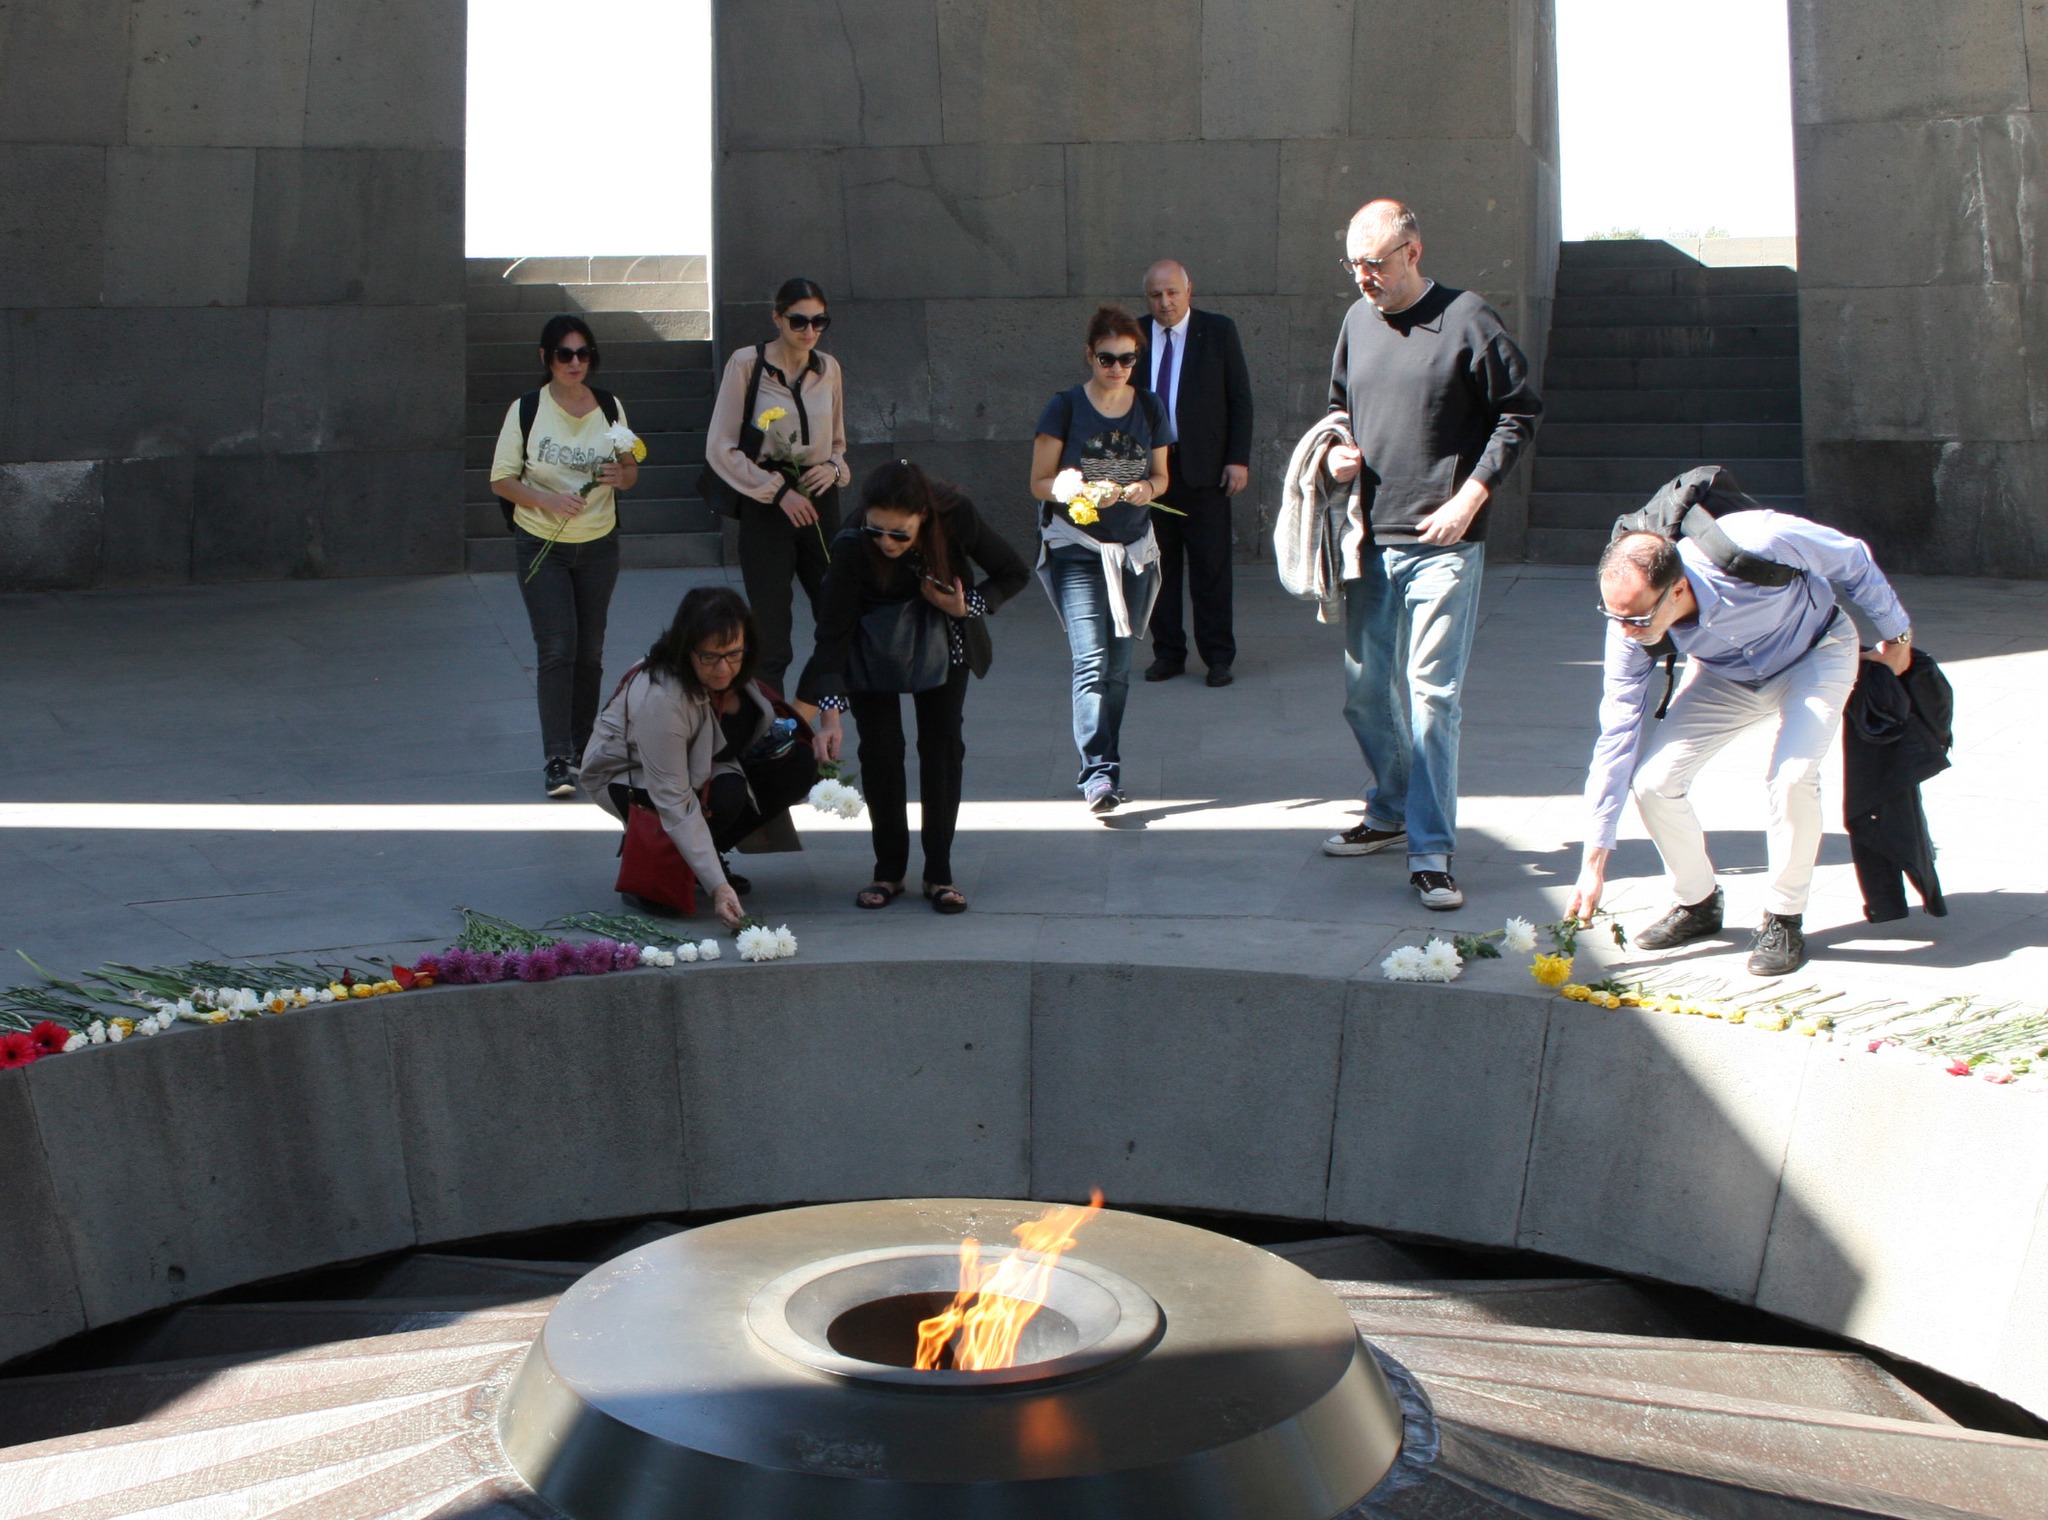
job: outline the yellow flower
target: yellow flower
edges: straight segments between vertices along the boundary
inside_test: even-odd
[[[290,1006],[285,998],[280,995],[270,999],[267,1005],[268,1011],[274,1014],[282,1014]]]
[[[1636,994],[1624,993],[1619,996],[1619,1006],[1634,1008],[1645,1006],[1644,1000]]]
[[[1617,1009],[1622,1005],[1619,996],[1611,992],[1603,992],[1596,995],[1596,999],[1601,1007],[1611,1010]]]
[[[1591,996],[1590,989],[1585,985],[1573,983],[1568,983],[1559,989],[1561,996],[1568,1000],[1579,1002],[1587,1002]]]
[[[350,991],[351,996],[358,999],[371,997],[375,995],[367,984],[356,984]]]
[[[1541,985],[1554,988],[1561,987],[1569,980],[1573,962],[1570,957],[1548,954],[1537,954],[1530,965],[1530,973]]]
[[[1741,1024],[1746,1022],[1747,1016],[1746,1011],[1738,1008],[1727,1014],[1725,1021],[1732,1024]]]
[[[778,407],[773,407],[765,410],[757,417],[755,425],[757,429],[764,431],[774,423],[785,418],[788,414],[786,409]]]
[[[349,997],[349,988],[338,981],[330,983],[327,990],[333,994],[337,999]]]
[[[205,1015],[205,1023],[217,1025],[225,1023],[230,1019],[227,1012],[220,1010],[213,1010]]]
[[[120,1027],[125,1034],[132,1034],[135,1027],[135,1020],[118,1016],[109,1021],[113,1025]]]
[[[644,462],[648,455],[648,450],[644,441],[636,437],[631,450],[632,455],[636,462]]]
[[[1078,526],[1089,526],[1099,521],[1099,514],[1095,507],[1083,499],[1077,498],[1070,504],[1068,511],[1071,520]]]

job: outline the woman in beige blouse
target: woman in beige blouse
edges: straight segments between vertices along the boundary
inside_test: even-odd
[[[787,280],[774,298],[775,339],[734,353],[726,365],[707,434],[707,460],[742,497],[738,547],[747,596],[761,631],[758,678],[779,690],[791,660],[792,577],[802,584],[814,610],[830,557],[828,546],[840,528],[839,491],[852,478],[847,462],[842,377],[838,362],[817,347],[830,322],[824,291],[810,279]],[[764,436],[756,457],[741,448],[742,428],[753,422]],[[748,386],[758,363],[760,377],[753,418],[742,416]]]

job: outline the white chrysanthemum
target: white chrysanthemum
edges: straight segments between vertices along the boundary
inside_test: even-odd
[[[717,940],[707,939],[696,945],[699,959],[705,961],[715,961],[720,959],[722,952]]]
[[[110,1025],[107,1031],[107,1040],[111,1043],[121,1043],[126,1037],[126,1031],[118,1024]]]
[[[851,787],[843,787],[837,810],[839,817],[853,819],[860,817],[864,809],[865,803],[862,794]]]
[[[757,962],[771,958],[777,953],[773,932],[758,926],[750,926],[741,930],[737,936],[737,949],[742,961]]]
[[[1055,477],[1052,489],[1052,500],[1062,504],[1070,502],[1082,489],[1086,483],[1082,473],[1079,469],[1071,468],[1060,471]]]
[[[1395,947],[1382,962],[1382,973],[1387,979],[1401,981],[1420,981],[1423,962],[1423,951],[1418,947],[1409,945]]]
[[[94,1020],[88,1027],[86,1034],[92,1044],[105,1044],[109,1036],[106,1024],[99,1020]]]
[[[843,788],[841,783],[834,778],[827,777],[820,780],[812,787],[808,795],[808,802],[816,810],[829,813],[837,810]]]
[[[63,1053],[71,1053],[81,1049],[92,1043],[85,1033],[74,1033],[67,1040],[63,1048]]]
[[[685,942],[676,946],[673,953],[677,961],[684,963],[695,963],[699,958],[699,952],[698,947],[695,943]]]
[[[630,428],[623,422],[614,422],[608,428],[605,435],[605,442],[614,452],[621,453],[630,451],[638,440]]]
[[[797,952],[797,939],[787,925],[782,925],[774,933],[777,949],[780,956],[784,958],[794,957]]]
[[[1508,952],[1517,954],[1533,952],[1536,944],[1536,929],[1532,923],[1520,917],[1512,917],[1505,921],[1503,933],[1503,946]]]
[[[1455,979],[1462,971],[1463,961],[1453,945],[1440,938],[1432,938],[1422,952],[1422,973],[1425,979],[1447,983]]]

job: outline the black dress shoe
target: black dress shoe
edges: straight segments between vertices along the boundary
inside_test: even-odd
[[[1174,678],[1183,674],[1185,670],[1185,663],[1161,657],[1155,659],[1146,669],[1143,674],[1143,679],[1148,682],[1158,682]]]
[[[1230,663],[1220,663],[1209,667],[1206,676],[1206,685],[1212,688],[1219,688],[1229,686],[1234,679]]]
[[[1634,941],[1636,948],[1647,950],[1663,950],[1717,934],[1723,928],[1723,893],[1718,887],[1709,898],[1695,904],[1675,907],[1662,918],[1636,935]]]
[[[1747,968],[1753,974],[1766,977],[1787,975],[1799,969],[1807,959],[1801,915],[1781,915],[1767,912],[1752,942]]]

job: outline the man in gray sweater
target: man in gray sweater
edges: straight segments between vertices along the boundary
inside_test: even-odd
[[[1332,367],[1330,408],[1346,415],[1356,446],[1332,449],[1329,468],[1339,482],[1360,479],[1359,510],[1341,539],[1347,651],[1345,712],[1366,763],[1364,820],[1322,846],[1331,855],[1365,855],[1405,844],[1412,885],[1426,908],[1447,912],[1464,904],[1450,868],[1455,839],[1460,698],[1476,620],[1488,499],[1533,436],[1541,407],[1524,358],[1493,309],[1478,295],[1438,284],[1420,273],[1423,247],[1415,214],[1399,202],[1378,199],[1359,209],[1348,228],[1345,263],[1362,292],[1340,330]]]

